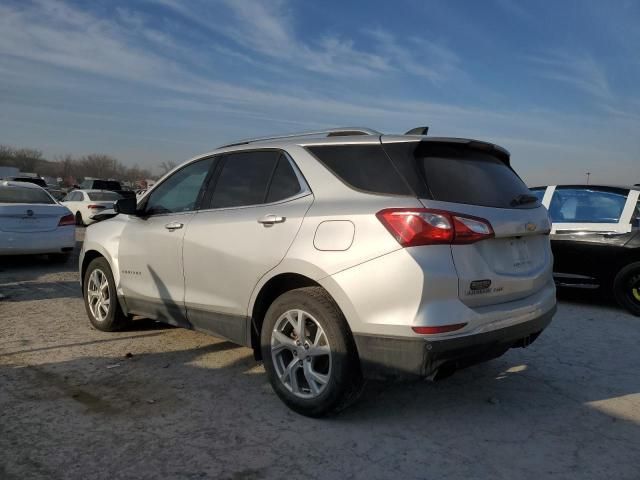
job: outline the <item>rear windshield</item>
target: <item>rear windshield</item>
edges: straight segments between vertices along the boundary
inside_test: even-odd
[[[94,180],[92,181],[83,182],[83,186],[85,183],[88,186],[84,188],[90,188],[102,190],[121,190],[121,186],[119,182],[115,181],[101,180]]]
[[[107,191],[105,192],[87,192],[89,199],[93,201],[114,201],[122,198],[122,196],[114,192]]]
[[[44,179],[33,177],[34,178],[28,177],[17,177],[13,179],[13,181],[27,183],[32,183],[44,188],[48,187]]]
[[[47,192],[39,189],[33,188],[7,187],[2,187],[0,190],[0,203],[11,204],[54,204],[56,203]]]
[[[417,177],[411,179],[419,197],[427,193],[427,198],[440,201],[501,208],[530,208],[539,206],[540,202],[513,170],[500,159],[488,153],[462,145],[428,142],[385,144],[385,150],[407,177]],[[423,183],[427,192],[418,191],[423,187],[418,183]]]

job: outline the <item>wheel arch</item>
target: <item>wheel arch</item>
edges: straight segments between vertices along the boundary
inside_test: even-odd
[[[97,258],[104,258],[109,265],[116,287],[116,295],[119,304],[122,310],[126,314],[128,314],[127,306],[125,301],[119,290],[119,272],[114,267],[114,263],[111,258],[107,254],[96,249],[89,249],[84,252],[80,267],[80,279],[83,297],[84,295],[84,281],[86,272],[91,262]]]
[[[260,341],[260,334],[265,315],[269,307],[276,298],[290,290],[312,286],[322,287],[319,283],[309,277],[298,273],[288,272],[284,272],[273,276],[261,286],[252,304],[250,311],[250,344],[254,352],[254,356],[257,360],[261,360]]]

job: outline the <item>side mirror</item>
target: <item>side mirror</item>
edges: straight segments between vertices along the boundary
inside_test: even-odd
[[[137,200],[134,195],[134,197],[127,197],[117,200],[114,205],[114,211],[119,214],[135,215],[138,213],[137,208]]]

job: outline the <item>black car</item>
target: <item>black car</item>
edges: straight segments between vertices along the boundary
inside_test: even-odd
[[[558,185],[531,189],[547,208],[552,222],[551,243],[554,256],[554,276],[557,286],[612,291],[619,304],[635,315],[640,315],[640,187],[623,187],[592,185]]]

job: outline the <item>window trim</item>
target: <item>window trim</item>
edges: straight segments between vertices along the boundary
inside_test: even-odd
[[[210,178],[201,206],[206,205],[208,207],[199,209],[200,212],[221,211],[277,205],[295,200],[312,194],[312,191],[297,165],[290,155],[285,151],[279,148],[255,148],[230,151],[221,155],[221,159],[216,166],[215,171]],[[294,172],[301,188],[297,194],[275,202],[244,205],[229,207],[222,207],[214,208],[210,206],[213,195],[219,178],[226,161],[226,157],[235,154],[258,152],[275,152],[280,153],[269,179],[265,193],[265,199],[270,189],[274,174],[279,160],[283,157],[288,161]]]
[[[140,211],[140,217],[145,219],[164,216],[188,214],[199,211],[201,207],[204,196],[208,189],[210,181],[220,162],[221,154],[215,155],[207,155],[193,159],[172,172],[172,174],[166,177],[160,182],[154,185],[140,200],[137,204],[137,210]],[[175,175],[184,169],[200,161],[208,160],[212,158],[212,165],[210,166],[196,198],[194,209],[180,212],[172,212],[152,214],[147,214],[146,209],[149,200],[153,194],[158,188]]]

